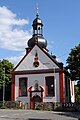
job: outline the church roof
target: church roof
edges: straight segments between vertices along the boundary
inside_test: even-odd
[[[13,72],[17,69],[17,68],[23,61],[34,48],[36,46],[42,51],[43,51],[46,56],[50,59],[51,59],[52,62],[56,64],[59,68],[60,69],[64,70],[63,69],[63,65],[62,67],[63,64],[58,62],[55,58],[54,59],[52,55],[51,55],[39,46],[36,44],[36,45],[32,47],[28,53],[24,56],[14,69]],[[36,70],[32,70],[30,71],[34,71]],[[39,71],[38,69],[37,71]],[[27,71],[28,71],[28,70],[27,69]],[[43,71],[44,71],[44,70],[43,69]],[[47,69],[47,71],[48,71],[48,70]],[[49,69],[49,71],[50,71],[50,70]]]

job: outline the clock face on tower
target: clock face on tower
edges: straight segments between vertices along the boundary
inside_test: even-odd
[[[39,65],[38,58],[38,54],[36,49],[34,60],[33,65],[34,67],[38,67]]]

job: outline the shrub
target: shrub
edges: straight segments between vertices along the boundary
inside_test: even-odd
[[[1,106],[0,109],[7,109],[7,107],[5,106]]]

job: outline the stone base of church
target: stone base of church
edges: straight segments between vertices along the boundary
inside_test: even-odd
[[[50,111],[54,110],[54,103],[50,102],[42,102],[40,103],[35,103],[35,109],[38,110],[46,110]]]

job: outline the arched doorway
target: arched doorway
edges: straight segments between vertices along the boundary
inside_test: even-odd
[[[44,91],[42,87],[40,85],[38,90],[32,90],[33,86],[32,85],[29,89],[30,95],[30,109],[34,109],[35,107],[35,103],[38,102],[43,102],[43,91]]]
[[[37,102],[40,103],[41,101],[41,97],[37,95],[33,97],[33,103],[34,105],[33,105],[35,109],[35,105]]]

